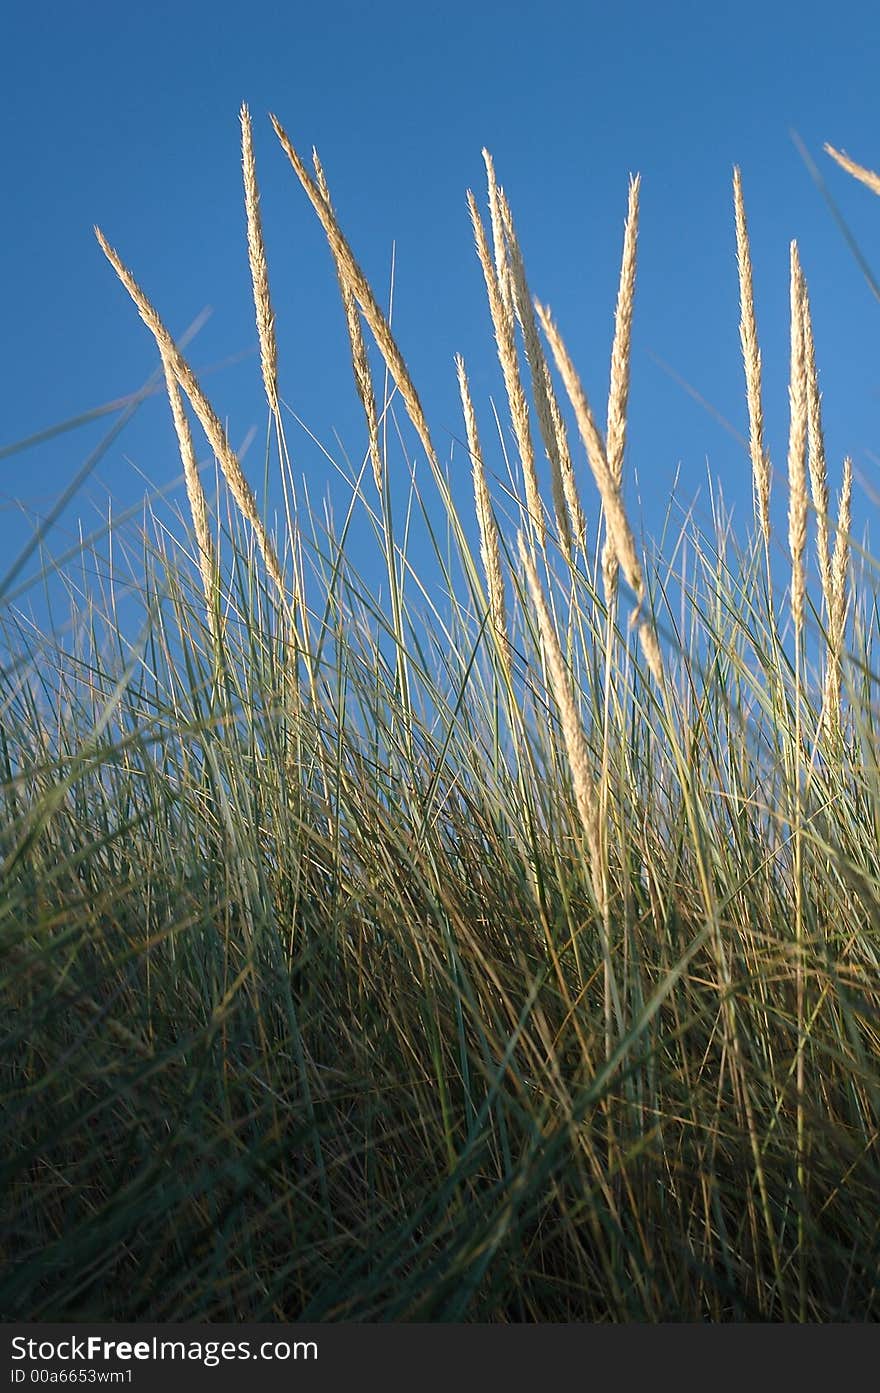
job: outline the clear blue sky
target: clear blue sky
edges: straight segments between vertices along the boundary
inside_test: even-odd
[[[482,190],[481,146],[491,148],[521,229],[533,290],[551,304],[597,406],[603,409],[628,173],[641,171],[643,190],[629,469],[638,473],[640,521],[654,531],[680,464],[682,499],[705,491],[706,463],[740,513],[751,504],[748,461],[739,446],[653,362],[660,356],[744,431],[730,183],[733,163],[742,165],[753,243],[759,323],[766,366],[769,442],[778,471],[777,516],[783,516],[789,239],[797,236],[811,288],[833,475],[847,451],[867,481],[880,478],[880,313],[791,141],[793,127],[816,158],[870,260],[880,269],[880,203],[820,154],[826,139],[873,167],[880,165],[877,65],[880,13],[871,3],[629,3],[407,3],[247,6],[225,2],[127,6],[94,0],[87,5],[16,5],[5,20],[3,186],[5,190],[1,445],[138,387],[157,363],[153,344],[93,240],[98,221],[177,332],[210,303],[215,313],[190,355],[197,367],[255,345],[241,200],[238,107],[246,99],[253,112],[285,398],[328,444],[336,429],[354,453],[363,445],[331,263],[310,208],[274,139],[265,114],[273,109],[303,152],[318,146],[349,238],[378,289],[387,283],[392,241],[397,249],[395,323],[444,456],[461,430],[452,359],[461,350],[469,363],[485,438],[491,437],[488,394],[502,391],[463,197],[469,185]],[[144,406],[55,535],[60,551],[80,510],[90,527],[109,492],[121,507],[180,474],[165,399]],[[0,464],[0,544],[5,552],[25,536],[16,498],[44,512],[100,433],[92,427]],[[205,380],[234,443],[266,420],[257,364],[252,358]],[[291,429],[290,443],[315,495],[345,496],[313,446]],[[595,498],[585,471],[584,492],[595,516]],[[859,492],[857,519],[874,506]]]

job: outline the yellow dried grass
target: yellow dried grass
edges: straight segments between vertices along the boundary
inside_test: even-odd
[[[485,230],[473,193],[468,190],[467,199],[478,257],[483,272],[498,354],[513,428],[522,465],[526,507],[532,527],[541,547],[546,544],[546,524],[537,476],[527,400],[520,374],[516,346],[514,313],[510,302],[504,295],[497,275]]]
[[[558,709],[568,764],[571,774],[578,814],[586,839],[593,890],[600,912],[604,914],[606,898],[602,876],[601,845],[597,792],[590,768],[589,750],[568,671],[532,556],[520,532],[518,536],[519,553],[537,620],[546,663]]]
[[[640,177],[636,175],[630,179],[621,268],[615,314],[615,330],[612,348],[606,435],[606,452],[609,470],[618,488],[622,485],[630,375],[632,318],[633,314],[636,270]],[[606,603],[610,603],[616,591],[617,569],[615,549],[606,537],[602,554],[602,572]]]
[[[379,420],[371,372],[356,298],[342,270],[337,263],[337,274],[349,338],[353,371],[357,392],[365,414],[368,432],[368,446],[375,485],[381,496],[383,488],[384,471],[379,436]],[[325,175],[317,151],[313,150],[312,155],[318,188],[331,211],[332,205]]]
[[[311,176],[278,119],[270,115],[277,136],[324,229],[340,275],[360,306],[362,313],[399,392],[411,421],[434,468],[439,472],[439,463],[423,408],[404,359],[394,338],[387,320],[340,227],[334,211],[324,197],[317,183]]]
[[[740,296],[740,335],[745,373],[750,432],[749,440],[756,514],[766,547],[770,541],[769,507],[771,486],[771,470],[764,444],[764,423],[762,397],[762,368],[755,312],[752,265],[740,170],[735,167],[733,178],[737,255]]]
[[[185,483],[197,547],[197,558],[205,598],[207,622],[212,641],[217,641],[217,618],[218,612],[217,567],[214,544],[209,525],[207,504],[199,473],[189,422],[186,416],[174,369],[164,349],[160,346],[167,390],[184,473]]]
[[[247,242],[260,350],[261,370],[268,403],[271,411],[278,416],[278,360],[274,313],[272,308],[262,227],[250,115],[247,105],[243,103],[241,110],[243,180],[247,223]]]
[[[513,304],[521,327],[540,432],[550,466],[552,495],[560,545],[566,559],[571,560],[573,538],[581,544],[587,529],[568,450],[561,452],[558,428],[561,418],[539,333],[526,275],[524,261],[509,205],[502,191],[498,189],[496,197],[499,203],[507,243]]]
[[[658,642],[651,622],[640,613],[647,593],[633,534],[626,515],[619,488],[609,467],[603,442],[582,384],[560,334],[547,309],[536,303],[537,314],[573,408],[577,425],[599,492],[605,516],[607,535],[615,558],[636,597],[636,605],[630,616],[630,626],[638,624],[639,636],[645,658],[656,681],[662,683],[662,664]]]
[[[804,554],[806,545],[808,505],[806,473],[806,448],[808,412],[804,322],[804,296],[803,279],[796,242],[792,241],[790,247],[790,309],[791,333],[789,396],[790,408],[790,422],[788,454],[789,504],[789,549],[792,568],[791,591],[791,613],[797,633],[803,630],[806,587]]]
[[[841,728],[842,677],[848,604],[848,582],[850,554],[852,483],[852,460],[848,457],[844,460],[842,482],[839,496],[836,538],[831,563],[831,581],[828,620],[828,656],[826,676],[825,704],[832,733],[839,735]]]
[[[498,184],[492,158],[488,150],[484,148],[482,152],[487,178],[488,202],[492,234],[494,267],[500,293],[509,312],[512,308],[512,291],[506,234],[502,209],[503,194]]]
[[[216,457],[238,508],[253,530],[267,573],[274,585],[285,611],[289,613],[285,582],[276,551],[260,516],[254,495],[244,475],[237,457],[228,442],[225,431],[193,373],[155,309],[115,250],[107,241],[100,229],[95,227],[95,234],[104,253],[134,302],[142,319],[153,335],[163,359],[170,367],[177,381],[188,398]]]
[[[821,404],[810,303],[806,280],[802,275],[801,288],[807,403],[807,431],[809,476],[813,504],[816,515],[818,564],[826,614],[830,613],[831,597],[831,562],[828,519],[829,497]]]
[[[490,618],[504,657],[508,657],[506,609],[499,530],[492,506],[481,449],[476,419],[463,358],[457,355],[455,361],[472,469],[476,513],[479,527],[481,557],[488,590]]]
[[[849,156],[826,143],[824,147],[827,153],[847,172],[864,184],[876,194],[880,195],[880,175],[873,171],[853,161]]]

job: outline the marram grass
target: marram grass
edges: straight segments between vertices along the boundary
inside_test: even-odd
[[[472,216],[508,407],[496,445],[458,362],[467,446],[442,463],[405,358],[339,224],[319,161],[314,179],[278,122],[274,129],[326,233],[342,294],[364,424],[363,465],[341,530],[294,486],[261,226],[250,116],[241,111],[248,245],[272,451],[285,493],[284,528],[272,529],[212,406],[145,293],[103,236],[102,245],[159,344],[193,515],[175,534],[155,511],[139,533],[114,533],[109,571],[98,551],[46,578],[70,596],[72,626],[39,630],[7,599],[0,698],[0,962],[2,1127],[0,1309],[6,1318],[203,1320],[874,1320],[880,1309],[880,979],[880,804],[873,564],[852,545],[852,464],[832,514],[805,278],[792,248],[790,537],[771,537],[760,354],[742,180],[734,174],[734,219],[756,530],[737,538],[720,512],[710,536],[689,522],[678,546],[644,552],[626,511],[626,435],[639,183],[632,181],[609,375],[606,439],[550,311],[533,305],[509,204],[488,157],[490,243],[475,199]],[[405,528],[393,523],[408,427],[383,428],[395,406],[408,414],[418,457]],[[219,464],[217,505],[201,486],[182,388]],[[358,513],[375,533],[377,574],[358,574],[345,540]],[[393,404],[370,380],[369,332],[398,390]],[[147,620],[131,627],[116,604],[123,583],[135,584]],[[551,508],[543,500],[530,423],[537,421],[550,468]],[[419,518],[431,551],[410,555],[410,517]],[[770,556],[787,545],[792,570],[778,582]],[[617,586],[624,586],[631,625],[617,624]],[[515,497],[496,486],[506,458]],[[835,156],[870,188],[876,176]]]

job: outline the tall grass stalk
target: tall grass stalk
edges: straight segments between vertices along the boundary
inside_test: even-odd
[[[794,715],[792,769],[792,813],[794,861],[794,897],[797,1013],[796,1124],[798,1212],[798,1312],[801,1322],[806,1318],[806,1254],[804,1244],[807,1195],[806,1182],[804,1084],[804,1010],[805,958],[803,884],[803,813],[801,789],[802,745],[802,681],[806,578],[805,561],[807,510],[806,454],[809,416],[807,338],[806,329],[807,309],[806,288],[795,241],[790,248],[791,277],[790,300],[791,338],[790,381],[789,385],[790,419],[788,462],[789,484],[789,546],[792,567],[791,607],[795,644],[794,667]]]

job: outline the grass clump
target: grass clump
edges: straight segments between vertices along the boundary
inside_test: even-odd
[[[604,436],[550,311],[533,304],[509,205],[488,156],[490,244],[475,197],[469,202],[510,411],[512,520],[501,514],[462,359],[457,363],[477,517],[458,505],[404,357],[339,225],[319,161],[313,178],[277,120],[276,133],[325,231],[340,284],[367,444],[342,529],[300,504],[288,452],[249,114],[242,111],[248,247],[269,416],[268,448],[284,490],[286,529],[274,535],[209,400],[143,290],[100,233],[101,244],[157,341],[181,451],[192,518],[192,552],[153,515],[128,560],[147,619],[134,638],[115,605],[124,538],[104,590],[84,595],[71,569],[56,574],[77,614],[69,635],[29,627],[6,593],[0,707],[0,1085],[3,1097],[0,1308],[7,1318],[42,1320],[865,1320],[878,1316],[880,824],[872,566],[851,563],[851,464],[832,518],[805,278],[793,246],[789,598],[774,590],[760,358],[742,184],[735,173],[735,221],[756,516],[754,536],[738,542],[720,512],[711,536],[689,523],[672,561],[641,549],[626,512],[624,464],[640,183],[631,181]],[[430,467],[430,480],[412,483],[404,529],[392,521],[399,469],[383,427],[395,405],[373,382],[364,334],[372,335]],[[228,490],[225,509],[208,507],[183,397],[201,424]],[[358,573],[345,542],[356,514],[373,530],[382,579]],[[822,602],[812,604],[806,541],[816,515]],[[531,422],[537,420],[550,471],[552,510],[543,504]],[[578,487],[587,463],[598,488],[592,517]],[[410,518],[419,519],[432,551],[412,557]],[[619,587],[631,600],[629,626],[618,625]]]

